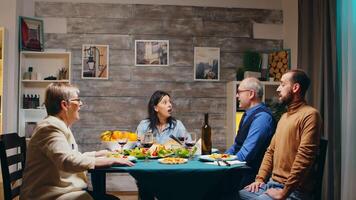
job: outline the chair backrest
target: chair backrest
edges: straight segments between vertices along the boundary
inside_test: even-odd
[[[19,196],[22,176],[25,164],[26,152],[26,141],[25,137],[19,137],[17,133],[6,134],[0,135],[0,155],[2,172],[4,193],[4,200],[11,200],[16,197]]]
[[[325,161],[326,157],[327,148],[328,142],[326,139],[322,138],[321,137],[320,142],[319,152],[315,160],[314,169],[316,180],[315,188],[314,197],[315,200],[321,200],[322,186],[323,177]]]

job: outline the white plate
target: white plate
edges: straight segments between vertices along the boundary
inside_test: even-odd
[[[127,156],[127,159],[130,161],[136,161],[138,159],[136,157],[132,156]]]
[[[200,160],[207,161],[215,161],[215,159],[211,158],[210,155],[203,155],[199,157]],[[229,157],[227,158],[222,158],[222,160],[226,160],[228,161],[237,159],[238,158],[234,155],[229,155]]]
[[[165,158],[158,159],[158,162],[164,164],[182,164],[187,163],[188,159],[182,158],[172,158],[174,159],[178,159],[182,162],[177,163],[171,162],[173,163],[165,162],[165,159],[167,158]]]

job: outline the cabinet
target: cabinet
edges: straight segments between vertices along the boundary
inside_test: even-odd
[[[232,81],[227,83],[226,90],[227,93],[226,98],[227,96],[226,105],[226,147],[228,148],[233,144],[236,134],[237,126],[238,128],[239,119],[242,115],[243,110],[239,112],[238,108],[239,108],[238,102],[236,96],[238,86],[240,82],[238,81]],[[267,81],[262,81],[263,88],[264,92],[264,95],[261,102],[265,102],[267,105],[272,102],[272,99],[277,97],[277,93],[276,90],[278,87],[280,83],[279,82]]]
[[[70,83],[71,75],[71,52],[36,52],[22,51],[20,54],[20,65],[19,88],[19,135],[29,137],[35,124],[47,115],[44,105],[45,91],[46,87],[51,83],[58,82]]]

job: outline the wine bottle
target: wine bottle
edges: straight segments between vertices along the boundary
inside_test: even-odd
[[[204,119],[204,123],[202,127],[202,134],[201,132],[202,138],[202,144],[201,148],[202,152],[202,155],[207,155],[211,154],[212,145],[211,136],[211,128],[208,123],[208,113],[205,113]]]

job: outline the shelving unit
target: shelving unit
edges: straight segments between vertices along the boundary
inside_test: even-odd
[[[71,52],[44,52],[22,51],[20,54],[20,60],[19,103],[19,132],[20,136],[29,136],[29,132],[34,124],[43,119],[47,114],[45,109],[43,105],[44,101],[46,87],[51,83],[58,82],[70,83],[71,77]],[[24,95],[39,95],[39,107],[35,108],[24,108],[23,101]],[[68,70],[66,76],[61,77],[61,80],[58,80],[60,68]],[[33,76],[28,76],[29,67],[32,67],[33,70],[31,74]],[[56,77],[56,80],[43,80],[46,78],[51,77],[49,76]]]
[[[236,136],[236,128],[237,126],[236,119],[240,117],[238,111],[238,102],[236,98],[237,89],[240,82],[241,81],[232,81],[227,83],[226,91],[227,93],[226,98],[227,96],[226,105],[226,147],[228,148],[233,144],[235,136]],[[264,95],[262,99],[263,102],[267,103],[271,102],[274,97],[277,97],[277,93],[276,90],[278,87],[280,83],[279,82],[267,81],[263,81],[260,83],[262,83],[264,91]]]

